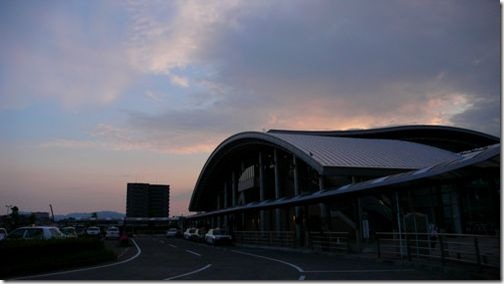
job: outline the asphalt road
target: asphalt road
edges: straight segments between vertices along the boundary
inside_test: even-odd
[[[382,263],[371,260],[353,258],[345,256],[331,255],[229,246],[221,247],[195,243],[179,239],[167,238],[160,236],[141,236],[134,239],[139,248],[133,247],[116,263],[48,274],[17,278],[21,280],[191,280],[195,281],[206,280],[284,280],[288,281],[307,280],[447,280],[446,276],[440,273],[405,268],[392,264]]]

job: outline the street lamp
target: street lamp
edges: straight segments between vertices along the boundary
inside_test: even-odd
[[[10,209],[14,206],[10,205],[5,205],[7,211],[6,215],[9,215],[9,210],[12,210]]]

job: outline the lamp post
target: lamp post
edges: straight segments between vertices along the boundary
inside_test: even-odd
[[[9,215],[9,210],[12,210],[10,209],[14,206],[10,205],[5,205],[7,211],[6,215]]]

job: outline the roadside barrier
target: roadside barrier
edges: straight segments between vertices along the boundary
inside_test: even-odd
[[[290,231],[234,231],[235,241],[238,243],[264,246],[283,247],[295,247],[295,233]]]
[[[484,267],[500,268],[500,238],[495,236],[460,234],[450,234],[440,233],[435,236],[435,240],[429,233],[409,233],[387,232],[380,232],[375,234],[377,247],[377,254],[379,258],[398,258],[411,260],[414,259],[426,259],[438,261],[444,266],[451,262],[459,262],[473,264]]]
[[[348,232],[309,232],[311,245],[312,249],[316,251],[322,251],[333,252],[340,251],[338,252],[345,251],[349,251]]]
[[[287,247],[294,248],[299,247],[299,243],[294,232],[290,231],[235,231],[234,233],[236,242],[240,244],[277,247]],[[317,251],[334,252],[349,251],[348,238],[348,232],[308,232],[306,237],[307,240],[306,247]]]

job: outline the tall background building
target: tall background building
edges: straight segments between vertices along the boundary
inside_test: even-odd
[[[126,217],[169,217],[169,209],[170,185],[157,185],[145,183],[127,183],[127,194]]]

